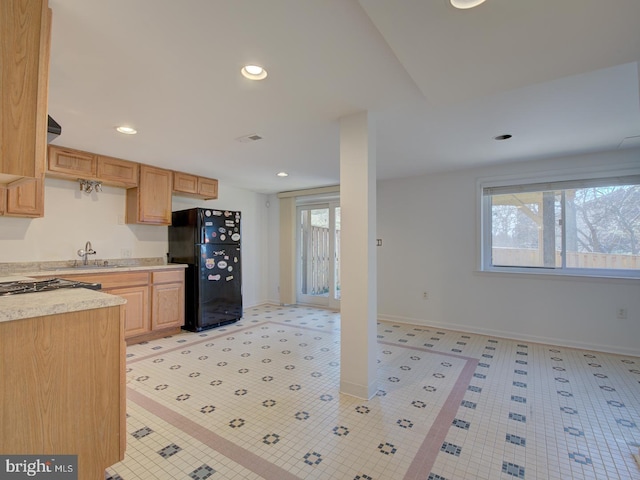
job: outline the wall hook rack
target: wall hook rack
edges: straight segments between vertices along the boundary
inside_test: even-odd
[[[95,190],[97,192],[102,192],[102,182],[82,179],[78,179],[80,190],[86,193],[90,193]]]

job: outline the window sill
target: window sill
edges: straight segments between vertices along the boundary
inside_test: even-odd
[[[483,276],[511,278],[518,277],[532,279],[534,278],[547,280],[552,279],[556,280],[575,281],[606,283],[639,284],[640,277],[636,276],[612,275],[601,275],[589,272],[581,273],[564,273],[523,269],[493,269],[491,270],[476,270],[475,273]]]

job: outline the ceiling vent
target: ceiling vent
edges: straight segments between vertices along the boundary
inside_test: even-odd
[[[260,140],[264,137],[262,137],[256,134],[251,134],[249,135],[248,135],[236,138],[237,141],[241,143],[247,143],[259,140]]]

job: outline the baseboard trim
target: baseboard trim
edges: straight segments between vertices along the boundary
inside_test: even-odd
[[[472,333],[513,340],[520,340],[543,344],[586,350],[630,356],[640,357],[640,350],[600,344],[593,344],[549,337],[544,337],[513,332],[474,327],[466,325],[453,324],[431,321],[427,322],[423,320],[407,317],[388,315],[378,315],[378,319],[382,321],[400,323],[412,325],[439,328],[467,333]]]

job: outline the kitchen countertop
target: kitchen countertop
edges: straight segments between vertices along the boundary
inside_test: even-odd
[[[11,275],[22,275],[31,277],[56,276],[74,274],[84,274],[102,272],[106,273],[177,268],[186,268],[185,264],[177,264],[167,263],[165,258],[159,257],[146,257],[143,258],[90,259],[87,267],[80,264],[80,260],[66,260],[31,262],[0,263],[0,277]]]
[[[4,296],[0,297],[0,322],[10,321],[57,314],[115,306],[125,304],[126,300],[120,297],[84,288],[69,288],[33,293]],[[15,277],[2,277],[2,281],[21,280],[26,278],[17,276]]]
[[[142,271],[154,271],[181,268],[186,268],[187,264],[165,264],[161,265],[124,265],[102,266],[91,266],[65,267],[59,268],[53,267],[22,273],[26,276],[33,277],[51,276],[56,277],[73,274],[93,274],[121,272]]]
[[[68,288],[34,293],[0,296],[0,322],[64,313],[83,310],[87,310],[125,304],[126,300],[120,297],[102,292],[83,288]],[[186,268],[186,264],[167,264],[156,259],[150,259],[132,260],[128,262],[118,263],[111,260],[112,265],[102,266],[69,266],[69,263],[61,262],[28,263],[16,264],[3,264],[4,268],[0,269],[0,282],[18,281],[44,277],[62,277],[79,274],[100,274],[139,271],[153,271]]]

